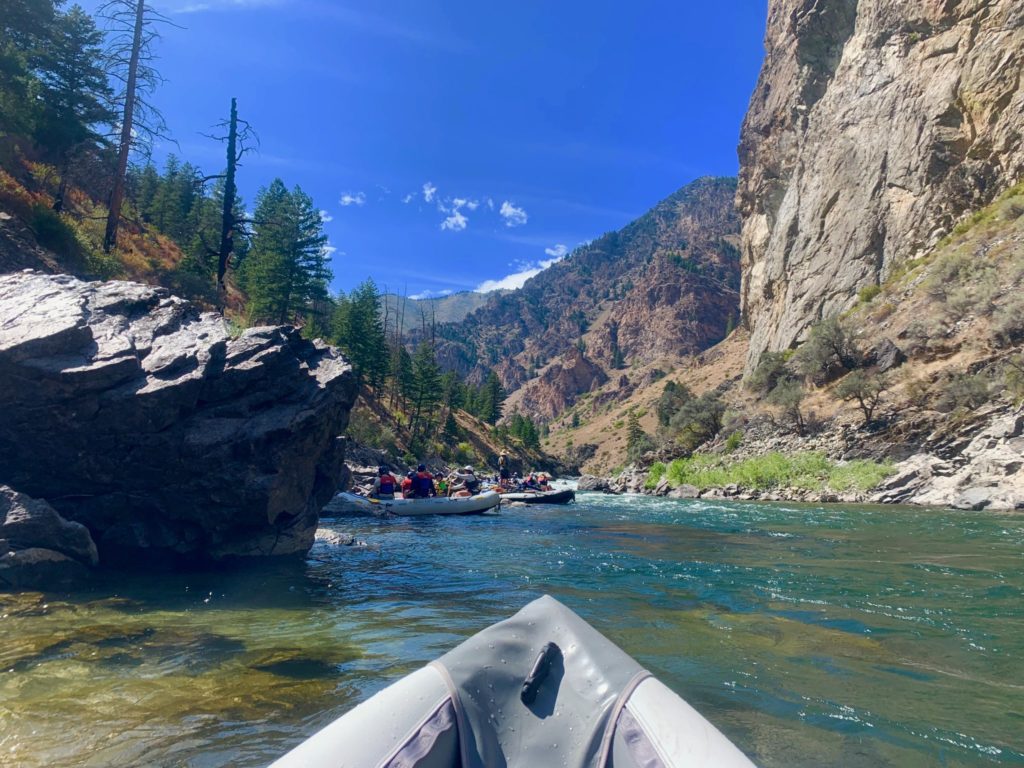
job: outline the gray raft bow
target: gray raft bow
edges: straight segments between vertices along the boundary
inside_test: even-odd
[[[393,685],[332,724],[274,764],[273,768],[490,768],[565,766],[569,768],[675,768],[705,766],[720,768],[748,768],[753,765],[705,719],[640,667],[638,663],[558,601],[546,596],[532,602],[513,617],[484,630],[433,663]]]

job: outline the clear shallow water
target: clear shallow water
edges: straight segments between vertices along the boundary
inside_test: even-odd
[[[401,520],[351,518],[325,522],[325,527],[354,532],[377,549],[334,548],[318,543],[307,562],[270,569],[112,580],[88,594],[0,596],[0,766],[262,766],[375,691],[545,592],[567,603],[678,691],[762,766],[963,766],[1024,765],[1024,517],[919,510],[724,504],[583,495],[573,507],[510,509],[495,517]]]

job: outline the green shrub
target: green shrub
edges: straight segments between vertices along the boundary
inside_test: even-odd
[[[989,402],[991,385],[989,379],[982,374],[971,374],[964,372],[952,376],[949,380],[942,385],[941,392],[937,402],[938,410],[948,412],[963,408],[968,409],[975,409]]]
[[[756,368],[744,382],[744,386],[749,390],[762,396],[768,395],[783,379],[793,378],[786,364],[788,358],[786,352],[765,352],[761,357]]]
[[[743,433],[740,431],[735,431],[730,434],[726,440],[725,445],[725,453],[733,453],[739,448],[742,443]]]
[[[863,362],[863,355],[855,340],[855,334],[848,321],[835,316],[826,319],[812,327],[808,339],[793,355],[792,364],[798,372],[813,381],[820,383],[830,380],[840,371],[851,371],[861,366]]]
[[[792,454],[774,452],[740,461],[700,454],[671,462],[664,473],[673,486],[688,484],[703,490],[734,484],[747,489],[764,491],[785,487],[816,491],[830,490],[839,492],[852,491],[865,492],[876,486],[894,471],[890,464],[861,460],[841,464],[831,461],[821,454],[812,452]]]
[[[644,486],[649,489],[655,489],[664,477],[667,469],[665,464],[661,462],[657,462],[651,466],[647,479]]]
[[[1018,293],[1014,295],[994,313],[992,320],[992,330],[994,338],[1002,345],[1012,345],[1024,340],[1024,295]]]
[[[1024,355],[1017,355],[1007,359],[1004,371],[1004,379],[1007,392],[1011,399],[1018,405],[1024,403]]]
[[[63,259],[78,260],[82,250],[75,232],[64,220],[61,215],[44,205],[38,203],[33,206],[31,220],[29,224],[40,244]]]
[[[864,286],[858,293],[858,298],[861,304],[865,304],[869,303],[882,292],[881,286],[875,284]]]
[[[874,413],[880,403],[883,394],[887,388],[886,380],[877,373],[872,373],[862,370],[850,372],[837,386],[835,392],[836,396],[845,401],[855,401],[861,410],[864,417],[865,425],[870,424]]]
[[[783,422],[797,433],[802,435],[806,430],[806,422],[802,408],[802,402],[805,394],[803,388],[799,382],[790,379],[782,382],[772,390],[767,401],[778,408]]]

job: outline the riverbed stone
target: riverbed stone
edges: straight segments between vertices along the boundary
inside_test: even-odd
[[[694,499],[699,498],[701,494],[699,489],[695,486],[688,484],[683,484],[672,489],[668,495],[670,498],[685,499]]]
[[[99,549],[100,562],[144,569],[163,562],[181,564],[240,558],[304,554],[312,545],[319,512],[338,487],[344,456],[343,432],[356,391],[350,366],[334,348],[304,338],[290,327],[252,328],[234,338],[222,318],[159,288],[128,282],[84,282],[73,277],[26,271],[0,277],[0,482],[48,502],[66,519],[85,525]]]

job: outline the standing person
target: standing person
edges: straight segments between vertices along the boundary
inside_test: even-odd
[[[398,489],[398,481],[386,466],[380,466],[378,469],[378,476],[374,481],[373,488],[369,497],[384,500],[393,500]]]
[[[499,475],[499,484],[504,488],[508,487],[511,476],[508,457],[506,452],[502,451],[498,459]]]
[[[412,479],[412,496],[415,498],[427,498],[436,496],[433,480],[433,476],[428,472],[425,465],[421,464],[417,467],[417,471]]]

